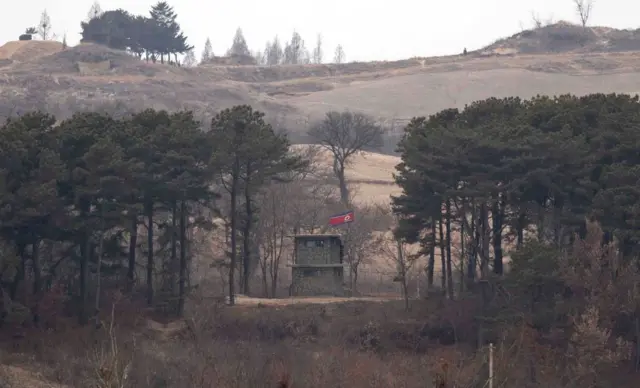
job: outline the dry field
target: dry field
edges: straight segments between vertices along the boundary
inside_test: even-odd
[[[251,104],[273,118],[279,118],[281,124],[300,134],[311,120],[320,119],[326,111],[350,109],[369,113],[381,119],[408,118],[418,115],[427,115],[452,106],[460,107],[473,101],[493,96],[514,96],[528,97],[538,94],[613,92],[635,93],[640,90],[640,54],[636,52],[532,54],[515,54],[486,56],[476,55],[415,59],[392,62],[354,63],[338,65],[296,65],[272,67],[207,65],[188,69],[141,62],[123,53],[89,44],[85,44],[63,50],[56,42],[9,42],[0,48],[0,60],[13,62],[0,67],[0,81],[7,96],[19,94],[25,88],[36,88],[45,95],[48,105],[66,115],[74,104],[121,101],[136,108],[144,106],[172,109],[187,107],[209,114],[218,109],[241,103]],[[97,74],[82,74],[80,69],[90,67],[89,63],[104,63],[105,58],[111,62],[111,68],[97,68]]]
[[[347,178],[351,184],[355,202],[363,204],[373,203],[380,204],[389,204],[391,195],[399,195],[401,191],[394,181],[393,175],[395,172],[396,165],[400,162],[400,157],[371,152],[363,152],[353,156],[352,160],[346,171]],[[330,171],[332,164],[332,157],[329,151],[322,149],[318,154],[316,160],[321,168]],[[303,150],[311,146],[305,144],[293,145],[293,150]]]

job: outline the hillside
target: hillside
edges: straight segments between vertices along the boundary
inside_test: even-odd
[[[369,113],[381,119],[389,120],[433,113],[445,107],[458,106],[490,96],[530,96],[538,94],[609,92],[640,92],[640,54],[632,50],[640,49],[640,33],[600,27],[584,29],[560,22],[537,30],[522,32],[467,55],[432,58],[419,58],[390,62],[279,66],[273,67],[230,65],[214,63],[192,68],[179,68],[141,61],[125,53],[90,44],[84,44],[64,50],[56,42],[9,42],[0,48],[0,116],[35,107],[45,108],[63,117],[78,109],[98,109],[118,111],[149,106],[170,109],[193,108],[205,118],[220,109],[241,103],[248,103],[265,112],[273,121],[297,134],[296,141],[306,141],[300,135],[309,121],[320,118],[328,110],[351,109]],[[394,148],[390,142],[385,149],[389,152]]]
[[[363,204],[371,203],[384,204],[388,203],[391,195],[396,195],[400,194],[400,190],[394,183],[393,175],[396,166],[400,161],[399,157],[370,152],[364,152],[353,156],[352,161],[347,168],[346,174],[349,181],[354,186],[352,189],[356,197],[356,201]],[[332,155],[326,150],[322,150],[318,153],[316,161],[320,167],[330,171],[332,165]],[[311,146],[300,144],[294,146],[294,150],[303,150]]]
[[[48,136],[29,122],[0,132],[7,183],[3,199],[5,224],[0,257],[0,387],[148,387],[310,387],[493,387],[487,376],[508,387],[638,386],[640,358],[640,275],[634,266],[637,255],[633,220],[640,194],[632,185],[640,176],[632,167],[640,162],[626,145],[640,144],[638,107],[619,96],[597,96],[577,102],[571,98],[552,106],[545,101],[516,108],[523,132],[512,131],[512,106],[501,105],[489,116],[481,109],[471,128],[484,139],[476,143],[460,117],[442,118],[447,136],[428,134],[405,149],[411,194],[403,215],[435,230],[430,254],[393,236],[394,217],[379,207],[401,191],[392,178],[400,158],[392,154],[405,120],[489,97],[640,91],[640,38],[637,31],[577,27],[561,23],[514,35],[466,55],[384,62],[266,67],[236,64],[223,58],[191,69],[144,62],[126,53],[91,44],[67,48],[55,42],[9,42],[0,48],[0,117],[35,109],[47,110],[61,118],[86,108],[120,114],[144,108],[194,110],[205,123],[218,109],[249,103],[280,129],[290,130],[294,149],[312,157],[317,168],[302,181],[265,183],[259,193],[243,190],[235,231],[217,216],[233,214],[224,188],[216,205],[221,213],[208,212],[210,176],[194,173],[189,157],[202,154],[196,130],[178,138],[118,125],[105,128],[103,122],[79,121]],[[394,127],[382,153],[364,152],[354,155],[346,171],[356,222],[331,228],[327,220],[343,207],[327,187],[336,187],[331,153],[309,144],[304,131],[327,111],[348,109],[368,113]],[[356,298],[290,298],[293,254],[292,234],[316,232],[344,233],[342,252],[358,264],[345,268],[345,285],[357,277]],[[238,263],[257,263],[247,295],[238,295],[237,306],[224,306],[229,287],[229,251],[236,250]],[[208,155],[194,158],[205,171],[225,171],[214,156],[225,152],[225,141],[207,145]],[[476,255],[491,262],[492,275],[470,276]],[[489,205],[471,190],[509,189]],[[574,220],[594,215],[583,237]],[[600,161],[603,179],[592,177],[593,160]],[[244,189],[261,183],[244,176]],[[199,216],[211,218],[216,227],[205,227]],[[566,200],[548,208],[549,196]],[[166,145],[180,145],[178,152],[166,152]],[[529,148],[536,156],[516,158]],[[87,182],[66,179],[91,175]],[[114,192],[112,182],[126,183]],[[98,206],[84,207],[86,197]],[[436,259],[431,272],[426,260]],[[514,245],[524,243],[514,256]]]
[[[497,54],[502,55],[525,54],[541,54],[574,52],[589,53],[599,52],[604,53],[634,51],[640,51],[640,29],[632,30],[621,30],[608,27],[589,27],[585,29],[582,26],[562,21],[557,23],[544,26],[536,29],[523,31],[507,38],[501,39],[475,53],[485,55]]]

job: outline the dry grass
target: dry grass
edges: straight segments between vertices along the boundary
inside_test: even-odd
[[[252,298],[241,295],[237,295],[236,303],[240,306],[254,306],[258,305],[269,306],[286,306],[300,304],[328,304],[354,302],[383,302],[393,300],[399,300],[399,296],[379,297],[299,297],[295,297],[276,299]]]
[[[517,96],[528,97],[539,94],[610,92],[635,92],[640,90],[640,79],[636,75],[640,61],[639,53],[575,53],[481,57],[472,55],[417,59],[393,62],[357,63],[338,65],[303,65],[272,67],[248,66],[206,66],[190,69],[143,63],[126,54],[94,45],[81,45],[58,53],[57,42],[11,42],[0,48],[0,58],[19,56],[24,62],[0,68],[0,76],[4,76],[3,95],[17,95],[27,85],[50,95],[50,104],[55,113],[68,114],[64,99],[73,96],[76,104],[120,101],[137,109],[140,104],[169,109],[191,108],[199,112],[210,112],[236,104],[249,103],[273,117],[283,116],[283,126],[304,130],[306,121],[320,119],[326,111],[347,109],[364,112],[383,119],[408,118],[417,115],[427,115],[452,106],[460,107],[473,101],[489,97]],[[78,63],[87,61],[110,59],[112,66],[109,74],[93,77],[83,76],[77,72]],[[56,79],[72,81],[56,84],[40,85],[39,71]],[[363,195],[376,197],[376,191],[363,186]],[[50,49],[36,50],[42,43]]]
[[[347,178],[353,187],[355,201],[364,204],[370,203],[385,204],[390,204],[390,195],[400,195],[400,188],[395,184],[393,176],[396,166],[400,161],[399,157],[371,152],[363,152],[354,156],[346,171]],[[332,157],[329,151],[323,149],[318,155],[318,162],[326,169],[330,169],[332,165]],[[294,150],[301,150],[310,146],[301,144],[299,145],[294,145]]]
[[[640,89],[640,79],[635,72],[619,74],[587,75],[581,76],[548,73],[524,69],[514,68],[510,69],[486,70],[479,71],[471,70],[431,73],[423,73],[386,78],[310,94],[300,97],[288,98],[287,102],[317,118],[321,117],[326,111],[347,109],[387,118],[408,118],[418,115],[428,115],[453,106],[461,108],[468,103],[490,97],[502,97],[517,96],[528,98],[537,95],[555,95],[569,93],[580,95],[599,92],[633,93]],[[549,58],[546,65],[553,59]]]
[[[0,47],[0,59],[10,59],[17,62],[23,62],[32,60],[59,52],[63,50],[61,43],[56,41],[41,41],[33,40],[31,41],[14,41],[8,42],[1,46]]]

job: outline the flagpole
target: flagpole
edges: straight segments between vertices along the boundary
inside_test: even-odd
[[[353,281],[353,272],[351,260],[349,262],[349,278],[350,284],[349,293],[349,297],[353,297],[353,290],[354,286]],[[347,229],[346,239],[344,240],[348,240],[351,236],[350,232],[351,226],[351,222],[349,222],[346,227]]]

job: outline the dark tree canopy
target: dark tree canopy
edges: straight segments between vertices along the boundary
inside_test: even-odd
[[[10,247],[18,259],[12,260],[5,250],[0,260],[0,288],[10,301],[23,301],[28,297],[19,293],[28,282],[36,300],[54,284],[61,283],[70,288],[80,323],[87,323],[93,312],[91,296],[100,292],[100,282],[95,282],[95,273],[117,285],[123,280],[123,289],[133,293],[139,280],[136,266],[145,263],[144,292],[148,304],[168,303],[170,311],[179,315],[184,311],[184,299],[189,290],[188,267],[192,253],[190,237],[193,228],[210,228],[212,215],[217,214],[218,183],[235,181],[237,198],[245,206],[234,215],[243,245],[243,270],[248,271],[249,240],[254,236],[251,228],[260,212],[254,199],[266,183],[304,165],[299,159],[289,155],[289,143],[286,137],[277,135],[263,119],[264,115],[248,106],[239,106],[220,113],[206,133],[191,111],[168,112],[149,109],[121,118],[95,112],[77,113],[60,123],[52,116],[39,112],[28,113],[8,120],[0,129],[0,247]],[[59,257],[39,255],[45,246],[56,246],[66,251]],[[145,241],[138,240],[141,227],[147,231]],[[38,309],[33,310],[34,323],[39,319]],[[140,252],[140,243],[147,247]],[[124,15],[118,11],[111,16]],[[62,274],[55,272],[64,267]]]
[[[474,208],[486,215],[472,215],[472,222],[464,221],[465,226],[492,229],[493,270],[502,273],[501,241],[502,233],[513,234],[519,246],[523,244],[525,233],[533,228],[540,239],[562,245],[573,239],[573,233],[584,235],[586,219],[598,220],[608,238],[616,240],[624,256],[637,255],[640,238],[636,221],[640,216],[637,205],[640,195],[638,170],[640,138],[640,103],[637,97],[613,94],[595,94],[582,97],[565,95],[553,98],[539,97],[524,101],[516,98],[489,99],[471,104],[461,111],[447,110],[426,118],[416,118],[407,127],[399,148],[403,156],[396,179],[404,193],[394,199],[395,211],[403,217],[399,233],[413,241],[421,240],[426,249],[433,243],[432,224],[441,219],[442,204],[450,203],[462,214]],[[493,225],[482,225],[482,220],[474,222],[476,216]]]
[[[86,22],[81,22],[82,32],[82,41],[102,44],[118,50],[128,50],[140,57],[144,54],[147,59],[164,61],[171,59],[172,54],[177,64],[177,55],[185,53],[194,48],[187,43],[187,39],[176,20],[177,15],[166,2],[160,1],[151,8],[150,17],[132,15],[127,11],[120,9],[98,13]]]

